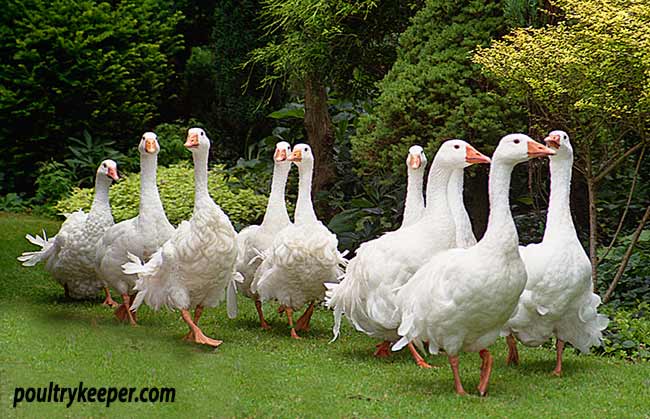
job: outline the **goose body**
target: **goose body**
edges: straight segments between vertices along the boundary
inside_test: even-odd
[[[357,251],[356,256],[349,262],[344,278],[340,284],[330,286],[328,305],[333,308],[335,317],[334,338],[338,336],[341,318],[343,313],[356,329],[376,338],[389,343],[399,339],[397,331],[401,319],[395,305],[396,290],[409,281],[413,274],[429,259],[431,255],[454,246],[456,241],[454,223],[447,200],[447,186],[452,172],[456,169],[462,170],[468,163],[488,162],[488,159],[462,140],[451,140],[442,144],[434,159],[429,172],[426,197],[427,201],[424,216],[416,223],[385,234],[377,239],[362,244]],[[381,356],[385,354],[386,347],[380,348],[376,355]]]
[[[313,171],[314,157],[309,146],[304,144],[294,146],[290,159],[299,167],[299,187],[294,222],[280,232],[265,253],[263,261],[256,272],[251,289],[260,296],[261,301],[278,300],[286,311],[291,329],[291,337],[298,338],[296,330],[308,330],[309,322],[315,303],[323,299],[325,295],[325,283],[338,282],[345,261],[337,249],[338,239],[316,217],[311,200],[311,186]],[[294,328],[292,315],[293,311],[303,307],[308,302],[309,306]]]
[[[291,224],[287,211],[285,197],[285,191],[287,180],[292,164],[288,159],[290,152],[290,145],[285,142],[278,142],[274,155],[274,168],[270,195],[262,225],[252,225],[241,230],[237,237],[238,254],[237,258],[236,269],[242,276],[243,280],[237,283],[238,291],[248,297],[254,300],[262,328],[269,329],[268,325],[264,318],[259,297],[256,293],[252,292],[251,287],[255,274],[262,262],[262,254],[272,245],[275,238],[280,232]]]
[[[525,264],[528,278],[525,289],[520,298],[516,312],[507,325],[507,331],[515,335],[519,341],[528,346],[539,346],[555,335],[558,340],[558,356],[555,374],[560,375],[563,342],[567,341],[582,352],[588,352],[591,346],[600,346],[603,331],[609,322],[606,317],[596,312],[601,299],[594,293],[591,278],[591,264],[577,236],[571,215],[569,201],[573,151],[567,134],[562,131],[553,131],[546,139],[547,145],[556,149],[556,154],[550,157],[551,189],[545,233],[542,242],[518,248]],[[513,343],[509,338],[510,352],[508,362],[517,362],[518,358]]]
[[[143,135],[139,145],[141,169],[139,214],[134,218],[126,220],[114,225],[105,232],[97,248],[95,259],[95,268],[99,278],[119,292],[123,298],[123,303],[116,312],[116,316],[122,320],[135,324],[135,320],[129,312],[132,291],[137,276],[123,273],[121,266],[129,260],[127,254],[131,253],[141,259],[147,261],[174,232],[174,228],[167,219],[161,202],[156,183],[157,155],[160,149],[155,133],[148,132]]]
[[[455,247],[462,248],[467,248],[475,245],[477,241],[473,232],[470,219],[465,207],[463,197],[464,169],[455,169],[452,173],[448,185],[448,201],[451,213],[454,221],[456,242]]]
[[[490,214],[486,233],[477,244],[466,249],[452,249],[435,254],[398,292],[396,300],[401,318],[399,332],[402,338],[392,349],[397,350],[413,341],[421,343],[428,340],[428,350],[435,354],[442,348],[449,357],[458,394],[465,394],[458,373],[458,356],[461,351],[479,352],[483,361],[479,391],[481,395],[486,395],[492,360],[487,349],[498,337],[502,328],[513,312],[526,283],[526,270],[518,251],[518,236],[510,211],[508,197],[511,173],[514,166],[530,157],[546,155],[554,152],[522,134],[511,134],[501,140],[492,159],[489,182]]]
[[[210,143],[203,129],[191,128],[185,145],[193,152],[195,181],[195,199],[193,215],[189,221],[183,221],[172,235],[145,265],[136,256],[130,255],[131,262],[123,265],[124,272],[128,274],[138,274],[135,288],[138,292],[131,310],[136,310],[143,301],[155,310],[164,307],[181,311],[184,319],[189,316],[189,309],[195,309],[194,321],[188,322],[190,329],[187,339],[217,347],[221,342],[205,336],[197,325],[203,308],[215,306],[225,298],[227,288],[232,280],[237,256],[236,233],[228,217],[210,197],[208,191],[208,155]]]
[[[43,231],[43,237],[27,235],[26,238],[32,243],[41,246],[41,250],[23,253],[18,259],[25,266],[32,266],[40,262],[45,262],[45,268],[59,284],[64,287],[67,296],[77,299],[92,298],[105,287],[103,281],[96,276],[94,259],[98,242],[106,230],[114,224],[109,201],[109,188],[113,180],[117,180],[117,167],[115,162],[111,160],[105,160],[99,166],[95,180],[95,196],[89,213],[85,213],[81,210],[68,214],[57,235],[48,239]],[[106,301],[112,301],[108,293]]]

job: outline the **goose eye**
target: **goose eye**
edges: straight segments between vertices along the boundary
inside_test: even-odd
[[[202,136],[204,136],[204,132],[202,130],[201,135]]]
[[[142,140],[145,140],[145,137],[143,135]]]
[[[514,142],[515,144],[519,144],[520,142],[520,140],[519,139],[515,139]]]
[[[459,149],[461,147],[458,145],[454,145],[455,150],[456,149]]]

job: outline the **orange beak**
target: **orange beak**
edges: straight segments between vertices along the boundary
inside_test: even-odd
[[[119,178],[116,168],[110,167],[109,166],[107,175],[114,180],[118,180]]]
[[[419,155],[413,155],[409,154],[409,166],[413,169],[417,169],[421,166],[422,162],[421,156]]]
[[[155,153],[156,151],[156,141],[153,139],[146,139],[145,142],[145,151],[148,153]]]
[[[278,162],[281,162],[287,160],[287,153],[286,149],[276,149],[274,156],[274,160]]]
[[[528,157],[531,158],[550,156],[555,154],[555,151],[545,146],[534,141],[528,141],[527,147],[528,153]]]
[[[473,147],[467,144],[466,149],[466,155],[465,159],[466,163],[471,164],[479,164],[483,163],[488,164],[491,162],[490,158],[484,155],[477,150]]]
[[[194,148],[199,146],[199,141],[198,134],[194,133],[193,134],[189,134],[184,145],[187,148]]]
[[[558,135],[550,135],[544,139],[544,141],[548,147],[555,149],[559,149],[561,144],[560,141],[560,136]]]
[[[301,150],[295,150],[288,158],[288,160],[294,162],[298,162],[302,161],[302,154]]]

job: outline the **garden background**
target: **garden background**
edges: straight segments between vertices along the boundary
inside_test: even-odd
[[[575,377],[564,378],[564,390],[536,381],[553,357],[549,348],[524,352],[536,361],[522,376],[516,369],[503,372],[510,386],[496,390],[500,393],[537,383],[542,394],[566,399],[573,412],[619,417],[648,415],[647,405],[635,404],[630,395],[648,396],[650,345],[650,167],[647,156],[650,115],[650,4],[642,0],[462,1],[423,0],[391,1],[298,0],[176,1],[1,0],[0,29],[0,212],[3,285],[0,289],[3,341],[1,408],[7,407],[22,367],[48,359],[49,349],[39,350],[39,342],[49,342],[62,353],[79,351],[86,358],[104,357],[107,335],[131,341],[138,352],[151,336],[176,336],[183,327],[169,314],[142,316],[153,322],[134,332],[116,325],[101,307],[66,302],[41,268],[27,271],[14,258],[30,246],[21,238],[45,225],[53,236],[65,212],[90,206],[94,173],[101,159],[114,158],[124,179],[111,188],[111,202],[116,222],[136,215],[138,202],[138,141],[144,131],[156,131],[160,142],[159,185],[167,216],[174,225],[191,216],[193,187],[189,154],[182,145],[188,127],[203,126],[212,140],[210,190],[238,229],[262,220],[271,176],[273,147],[278,140],[310,143],[317,157],[313,196],[319,217],[338,235],[341,250],[354,251],[360,244],[400,225],[406,181],[405,155],[411,144],[423,145],[430,160],[443,140],[460,137],[488,155],[506,132],[524,132],[539,140],[554,128],[568,131],[575,150],[571,203],[577,231],[592,262],[594,287],[606,303],[600,308],[613,319],[605,333],[605,344],[590,357],[573,357]],[[387,416],[429,414],[426,394],[448,407],[441,415],[489,416],[507,400],[461,407],[447,390],[446,373],[438,372],[434,385],[399,356],[382,371],[365,349],[373,343],[348,329],[342,340],[349,357],[338,361],[336,344],[326,346],[332,317],[324,310],[318,310],[313,342],[294,347],[281,332],[257,339],[251,309],[243,302],[243,319],[229,325],[218,309],[211,317],[226,334],[248,333],[256,343],[237,358],[243,363],[247,353],[262,371],[260,354],[268,345],[301,365],[292,371],[307,383],[324,369],[349,368],[356,362],[364,364],[356,374],[380,374],[387,385],[397,376],[415,400],[407,410],[393,410],[400,397],[370,381],[342,373],[322,382],[324,392],[344,379],[356,390],[331,390],[346,400],[324,396],[328,404],[339,403],[341,409],[318,411],[317,392],[310,389],[299,409],[262,397],[258,403],[238,404],[223,396],[224,413],[198,410],[216,416]],[[510,199],[522,244],[539,241],[543,235],[548,197],[548,162],[536,160],[515,169]],[[487,167],[466,169],[465,202],[478,238],[487,223]],[[81,368],[103,386],[101,368],[112,368],[111,383],[127,385],[130,376],[114,373],[123,365],[136,370],[144,363],[138,355],[123,353],[124,359]],[[89,322],[102,327],[87,346],[75,339]],[[522,410],[497,416],[516,416],[548,402],[543,398],[518,405]],[[72,355],[67,363],[42,366],[56,378],[74,363]],[[226,370],[237,353],[208,353]],[[614,385],[623,385],[626,403],[611,405]],[[194,351],[171,338],[161,346],[173,352]],[[581,388],[600,397],[580,408]],[[270,371],[259,378],[275,385],[282,374]],[[193,373],[197,377],[212,361],[199,359]],[[242,366],[241,381],[248,383],[256,373]],[[46,412],[61,415],[76,413],[51,405]],[[294,381],[287,388],[294,398],[304,388]],[[295,199],[296,182],[291,179],[288,194],[290,204]],[[92,415],[93,406],[85,406],[77,414]],[[239,383],[252,394],[265,391]],[[595,387],[592,373],[604,380]],[[196,388],[214,388],[212,381]]]

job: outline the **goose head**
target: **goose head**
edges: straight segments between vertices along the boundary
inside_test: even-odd
[[[456,139],[446,141],[441,145],[435,158],[438,163],[453,169],[463,168],[473,164],[482,163],[490,163],[491,159],[481,153],[468,143],[462,140]]]
[[[284,141],[281,141],[276,144],[274,155],[274,161],[276,165],[289,165],[292,163],[289,159],[291,152],[291,148],[290,144]]]
[[[566,132],[559,130],[551,131],[548,136],[544,140],[546,146],[550,148],[555,150],[555,154],[552,159],[573,159],[573,149],[570,142],[568,134]]]
[[[139,150],[141,154],[150,154],[154,155],[158,153],[160,149],[156,134],[152,132],[145,132],[142,137],[139,146]]]
[[[306,144],[296,144],[293,148],[292,154],[288,157],[288,160],[294,163],[300,169],[313,167],[314,159],[313,153],[310,146]]]
[[[109,159],[102,161],[100,165],[97,170],[97,175],[105,176],[113,180],[118,180],[119,178],[117,171],[117,165],[115,161]]]
[[[419,169],[424,169],[427,163],[427,159],[422,147],[418,145],[413,145],[409,150],[408,155],[406,160],[407,168],[415,171]]]
[[[204,130],[200,128],[189,128],[188,133],[184,146],[192,152],[200,151],[204,153],[207,153],[210,147],[210,141],[206,134]]]
[[[493,155],[493,159],[507,162],[513,165],[523,162],[532,158],[550,156],[555,155],[555,151],[535,141],[527,135],[519,133],[505,135],[500,141]]]

